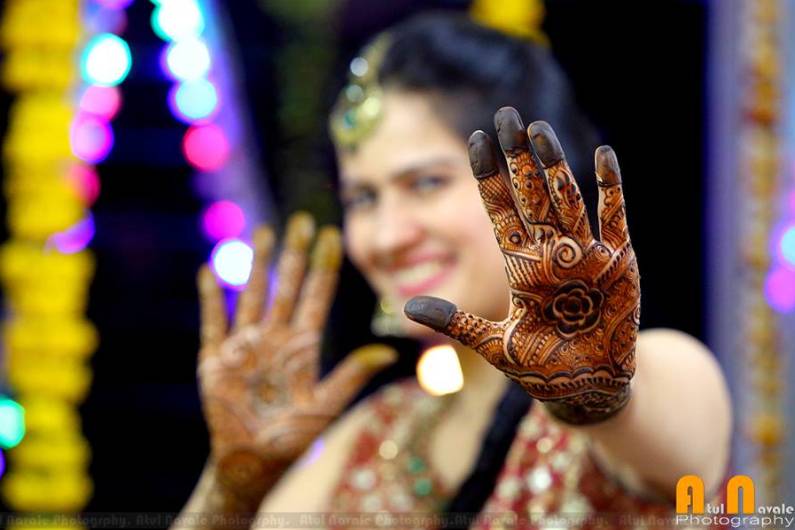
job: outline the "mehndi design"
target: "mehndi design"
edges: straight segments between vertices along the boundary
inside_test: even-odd
[[[409,301],[405,309],[408,317],[433,328],[476,350],[496,367],[523,386],[533,396],[546,402],[547,409],[559,418],[575,425],[602,421],[619,411],[629,400],[629,385],[635,369],[635,345],[639,323],[640,298],[639,275],[627,228],[620,173],[614,152],[607,146],[600,147],[595,154],[599,196],[600,241],[591,232],[583,199],[555,134],[546,122],[533,122],[526,132],[515,109],[503,108],[495,116],[499,139],[509,168],[509,178],[500,173],[496,152],[488,135],[479,130],[470,137],[470,159],[484,204],[493,224],[497,241],[504,255],[511,294],[509,317],[496,323],[458,310],[452,303],[431,297],[418,297]]]
[[[340,235],[336,228],[323,228],[316,240],[310,270],[304,279],[309,247],[314,234],[312,218],[305,214],[297,214],[290,220],[278,267],[278,284],[273,303],[267,314],[262,315],[267,287],[267,268],[274,241],[272,231],[263,228],[255,236],[255,258],[248,287],[241,295],[234,325],[228,337],[223,295],[213,275],[206,266],[199,273],[202,314],[202,344],[198,371],[204,408],[211,436],[212,457],[217,478],[224,491],[229,511],[254,510],[264,494],[291,464],[333,420],[376,371],[395,359],[395,351],[383,346],[371,346],[355,351],[323,381],[317,382],[319,343],[335,287],[342,253]]]

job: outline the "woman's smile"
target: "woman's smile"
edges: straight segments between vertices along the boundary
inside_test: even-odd
[[[397,267],[391,267],[391,281],[397,294],[402,298],[408,298],[422,294],[427,294],[445,282],[455,270],[456,260],[451,257],[443,257],[438,256],[413,259]]]

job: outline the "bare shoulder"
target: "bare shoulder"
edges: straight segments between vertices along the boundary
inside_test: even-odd
[[[638,336],[637,348],[646,352],[678,357],[687,358],[695,362],[702,362],[713,366],[713,368],[719,369],[718,363],[715,356],[705,344],[693,336],[678,330],[666,328],[654,328],[641,331]]]

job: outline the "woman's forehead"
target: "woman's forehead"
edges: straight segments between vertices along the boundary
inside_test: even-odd
[[[432,106],[433,99],[418,93],[388,90],[384,94],[381,120],[369,136],[362,140],[355,150],[340,152],[339,156],[342,181],[367,177],[372,178],[379,175],[384,177],[444,160],[447,163],[459,160],[466,162],[466,142],[440,119]]]

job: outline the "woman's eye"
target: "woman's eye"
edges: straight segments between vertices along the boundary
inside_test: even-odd
[[[416,179],[412,184],[412,189],[423,194],[432,192],[442,187],[447,183],[447,179],[445,177],[437,176],[424,176]]]
[[[374,205],[376,198],[375,193],[369,190],[359,190],[346,195],[342,200],[343,206],[346,211],[352,211],[365,209]]]

